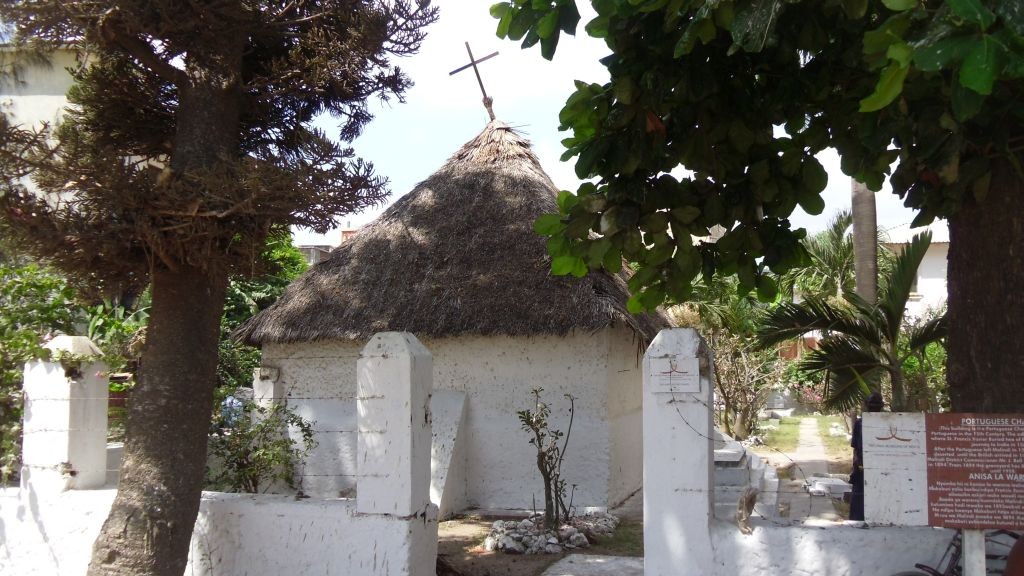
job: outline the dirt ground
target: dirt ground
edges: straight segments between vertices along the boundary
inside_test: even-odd
[[[495,520],[511,518],[495,517],[465,516],[439,524],[438,576],[538,576],[547,568],[562,558],[567,554],[514,555],[501,552],[488,552],[483,549],[482,543]],[[618,555],[623,556],[643,556],[642,523],[634,520],[622,520],[614,535],[585,549],[575,549],[573,553]]]

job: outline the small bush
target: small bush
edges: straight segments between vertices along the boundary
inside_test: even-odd
[[[267,407],[251,402],[240,402],[229,396],[214,419],[214,424],[209,439],[209,459],[214,465],[208,465],[206,483],[207,489],[230,492],[262,493],[281,483],[294,490],[299,488],[295,473],[297,468],[317,444],[313,438],[312,423],[302,418],[285,405],[277,404]],[[291,432],[296,432],[301,440],[294,439]]]

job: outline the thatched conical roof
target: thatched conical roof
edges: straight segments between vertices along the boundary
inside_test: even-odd
[[[663,315],[632,315],[626,311],[627,290],[624,276],[597,271],[581,279],[551,276],[545,240],[532,232],[533,221],[542,214],[556,211],[556,189],[525,140],[501,121],[493,121],[475,138],[466,144],[436,172],[395,203],[377,219],[290,285],[279,301],[244,324],[235,336],[252,344],[367,338],[378,331],[405,331],[432,338],[466,335],[564,335],[574,330],[595,331],[618,321],[633,328],[646,341],[668,324]]]

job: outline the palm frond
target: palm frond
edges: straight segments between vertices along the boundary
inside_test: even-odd
[[[824,406],[831,409],[844,410],[856,407],[871,389],[877,389],[883,375],[887,369],[885,357],[880,348],[876,346],[865,345],[864,341],[844,336],[833,336],[819,342],[819,348],[806,355],[801,361],[799,366],[801,370],[809,372],[827,372],[830,376],[827,381]]]
[[[833,305],[821,298],[811,298],[797,304],[784,303],[768,313],[757,333],[760,344],[765,347],[777,344],[789,339],[799,337],[813,331],[836,332],[865,340],[874,344],[880,344],[880,335],[870,322],[870,318],[866,318],[850,309],[844,309]]]
[[[852,290],[846,290],[843,295],[843,299],[861,315],[874,318],[877,314],[877,305],[869,302]]]
[[[800,365],[801,370],[813,372],[818,372],[827,370],[834,373],[851,370],[861,374],[866,374],[888,369],[884,354],[880,347],[863,341],[859,339],[846,336],[836,335],[824,339],[818,344],[818,348],[810,352],[801,360]]]
[[[872,389],[866,378],[853,370],[845,373],[832,375],[830,388],[826,392],[823,404],[826,409],[842,412],[854,410],[861,405]]]
[[[826,297],[837,296],[845,290],[852,288],[854,279],[854,255],[852,239],[847,233],[852,223],[852,214],[848,211],[841,211],[834,218],[825,230],[807,239],[803,243],[810,259],[809,266],[799,269],[793,276],[793,280],[810,296]]]
[[[885,277],[880,291],[878,305],[880,310],[886,321],[885,329],[890,340],[896,340],[899,334],[907,302],[913,285],[917,277],[917,272],[921,262],[931,242],[931,233],[927,231],[914,236],[902,252],[897,256],[891,273]]]
[[[947,336],[948,332],[948,324],[945,313],[941,315],[913,328],[907,336],[907,343],[910,350],[916,352],[924,349],[927,345],[938,341]]]

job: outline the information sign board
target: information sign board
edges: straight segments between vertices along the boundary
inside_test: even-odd
[[[951,414],[926,414],[928,501],[929,525],[963,529],[1024,528],[1024,416],[991,414],[949,413]]]

